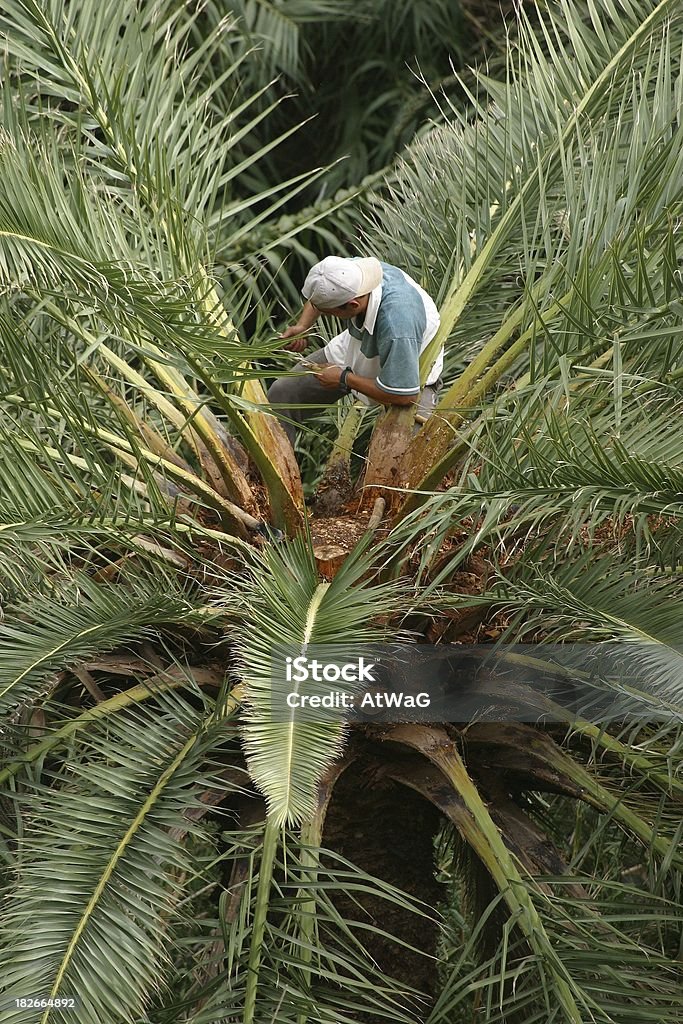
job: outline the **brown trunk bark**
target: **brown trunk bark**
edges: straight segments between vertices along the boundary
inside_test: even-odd
[[[334,577],[347,557],[348,553],[344,548],[338,545],[330,544],[332,545],[321,545],[314,547],[313,552],[318,570],[325,579],[330,580]]]
[[[298,533],[304,522],[304,496],[298,464],[291,445],[283,429],[276,419],[252,408],[246,410],[244,415],[245,431],[242,440],[249,454],[256,464],[266,486],[273,515],[276,525],[282,524],[290,536]],[[255,405],[268,403],[262,386],[259,380],[248,380],[244,382],[243,397]],[[255,443],[249,444],[246,435],[250,435]]]
[[[389,408],[379,421],[373,433],[368,453],[368,463],[363,482],[363,492],[360,504],[361,509],[372,508],[378,495],[384,497],[389,508],[397,506],[402,497],[399,490],[407,486],[407,479],[403,467],[403,459],[410,440],[414,422],[414,410],[412,406],[402,407],[395,406]]]
[[[442,819],[437,809],[417,794],[390,781],[384,774],[382,764],[362,756],[347,768],[335,784],[325,821],[323,846],[340,854],[364,870],[432,907],[437,906],[446,896],[445,888],[435,879],[433,858],[434,838]],[[378,933],[364,930],[358,934],[380,971],[434,997],[438,989],[438,979],[432,958],[436,954],[439,932],[437,921],[421,916],[384,897],[379,889],[376,895],[365,892],[346,894],[336,892],[334,898],[338,911],[352,920],[361,919],[407,944],[403,946]],[[369,1012],[353,1017],[361,1024],[386,1024],[386,1019]],[[418,1019],[426,1019],[428,1012],[422,1003]],[[407,1006],[413,1001],[406,997]]]

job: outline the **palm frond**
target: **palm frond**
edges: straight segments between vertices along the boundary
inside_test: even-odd
[[[175,825],[202,834],[184,813],[197,805],[201,788],[211,784],[211,769],[201,767],[209,749],[217,743],[216,725],[179,696],[160,698],[163,712],[143,707],[130,708],[115,718],[90,724],[87,741],[70,760],[67,772],[15,795],[24,820],[24,833],[9,905],[3,918],[2,940],[5,947],[4,994],[7,1000],[31,990],[77,999],[78,1013],[106,1021],[133,1019],[165,988],[170,957],[158,958],[158,951],[170,931],[175,906],[193,869],[187,853],[168,828]],[[42,922],[42,934],[50,939],[37,957],[33,921],[38,915]],[[68,1011],[45,1009],[41,1021],[65,1020]],[[9,1011],[8,1020],[18,1020],[25,1012],[19,1008]]]
[[[0,648],[2,652],[2,677],[0,685],[0,706],[5,714],[51,691],[55,683],[55,673],[137,637],[149,636],[155,627],[187,617],[193,605],[180,591],[163,593],[158,587],[141,580],[133,590],[96,584],[86,576],[73,573],[66,580],[52,579],[52,595],[38,596],[7,609],[5,622],[0,625]]]
[[[566,879],[545,879],[553,894],[538,905],[567,971],[584,993],[587,1015],[600,1024],[634,1024],[638,1021],[675,1021],[676,983],[672,957],[640,935],[647,935],[651,942],[658,923],[676,929],[680,908],[673,902],[657,899],[625,884],[604,882],[596,891],[591,877],[578,878],[594,890],[582,900],[568,896]],[[477,948],[494,904],[465,936],[455,934],[450,941],[455,953],[446,984],[428,1019],[429,1024],[444,1024],[477,1007],[489,1021],[501,1023],[517,1015],[531,1024],[569,1020],[557,1006],[552,988],[525,946],[505,931],[493,956],[481,959]]]
[[[286,834],[275,865],[276,884],[271,900],[272,918],[265,926],[256,1019],[267,1019],[282,1024],[317,1018],[330,1024],[349,1024],[365,1012],[406,1024],[419,1020],[421,998],[409,981],[388,976],[370,957],[367,947],[369,940],[380,940],[399,954],[403,945],[380,925],[368,920],[361,907],[367,898],[388,909],[398,908],[417,923],[431,919],[433,914],[416,900],[331,851],[322,849],[314,881],[311,877],[308,850],[295,835]],[[184,1011],[190,1024],[216,1024],[227,1016],[244,1018],[245,992],[249,976],[247,961],[258,879],[257,863],[258,832],[230,833],[235,845],[227,861],[242,861],[239,905],[227,890],[222,894],[217,919],[222,938],[221,963],[226,965],[209,984],[188,986],[190,979],[180,978],[181,990],[189,991],[184,1001],[167,999],[153,1019],[168,1024]],[[316,922],[316,938],[307,982],[300,968],[307,951],[301,934],[304,923],[313,911]],[[210,938],[198,944],[197,957],[209,970],[215,953]],[[339,902],[351,898],[355,908],[342,914]]]
[[[347,559],[332,583],[320,582],[312,551],[306,539],[299,539],[284,547],[271,547],[258,556],[246,580],[241,580],[239,598],[218,600],[226,610],[239,609],[241,622],[235,643],[240,671],[246,685],[243,733],[250,774],[267,799],[270,814],[277,823],[297,823],[312,815],[316,785],[325,768],[331,764],[343,748],[344,730],[339,721],[311,721],[279,701],[286,695],[285,658],[306,655],[306,651],[324,650],[343,661],[360,656],[370,643],[386,635],[386,628],[373,621],[378,607],[384,612],[396,606],[401,590],[396,584],[361,581],[371,564],[363,544],[354,556]]]
[[[598,287],[597,266],[602,266],[610,239],[618,240],[621,256],[634,249],[634,265],[644,247],[643,221],[665,230],[665,209],[679,201],[670,188],[679,159],[676,122],[676,89],[667,71],[682,28],[675,16],[660,33],[659,29],[673,5],[665,2],[643,8],[628,4],[615,24],[599,32],[584,25],[585,10],[562,5],[561,12],[547,12],[541,21],[559,52],[547,57],[523,16],[518,56],[510,52],[507,86],[479,77],[480,95],[471,94],[474,119],[453,110],[453,123],[420,141],[403,165],[389,197],[379,204],[373,244],[395,254],[395,261],[412,269],[435,293],[444,274],[451,287],[442,307],[442,328],[423,359],[425,375],[440,345],[451,337],[455,347],[465,338],[476,339],[478,355],[441,400],[442,416],[457,426],[459,409],[483,373],[490,373],[489,389],[509,367],[506,360],[520,357],[543,338],[545,310],[554,309],[563,274],[576,287],[582,261],[590,263],[591,280]],[[453,432],[435,416],[413,442],[415,484],[424,478],[425,451],[430,462],[445,453]],[[566,40],[576,33],[583,39],[595,32],[589,66],[579,67]],[[634,110],[651,112],[649,132],[632,133]],[[415,261],[425,236],[432,238],[434,253],[428,266]],[[604,82],[619,86],[619,101],[600,104]],[[527,345],[512,346],[509,357],[500,358],[515,336],[518,315]],[[556,77],[551,59],[561,59],[565,74]],[[543,373],[558,354],[551,351],[541,364]],[[458,211],[456,216],[443,219],[443,209]],[[530,355],[532,374],[538,354]],[[400,205],[400,219],[391,209]]]

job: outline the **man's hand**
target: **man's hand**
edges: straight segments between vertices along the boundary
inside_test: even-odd
[[[302,335],[310,329],[319,317],[319,311],[307,300],[299,317],[297,323],[285,329],[279,337],[285,339]],[[301,353],[308,345],[308,339],[302,336],[282,347],[288,350]]]
[[[418,393],[411,395],[396,395],[379,388],[375,380],[350,372],[345,379],[346,386],[353,391],[366,396],[379,403],[389,406],[407,406],[416,402],[419,397]],[[343,368],[335,364],[322,367],[315,375],[323,386],[329,388],[339,388],[341,375]]]
[[[285,329],[279,336],[283,339],[300,336],[288,344],[283,346],[284,349],[295,352],[301,352],[305,350],[309,344],[308,340],[305,336],[301,336],[304,332],[308,330],[308,327],[297,324]]]
[[[340,384],[340,377],[344,367],[333,365],[328,365],[322,368],[321,372],[315,374],[322,386],[328,388],[339,388]]]

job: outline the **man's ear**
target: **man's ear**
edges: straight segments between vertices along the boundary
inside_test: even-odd
[[[340,307],[346,312],[354,314],[359,312],[361,308],[361,301],[357,298],[349,300]]]

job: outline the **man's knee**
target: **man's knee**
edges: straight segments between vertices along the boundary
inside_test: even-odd
[[[291,400],[292,396],[292,386],[291,388],[292,379],[283,377],[275,380],[270,386],[267,392],[267,398],[269,403],[277,404],[286,403]]]
[[[315,397],[311,398],[309,392],[318,392],[320,385],[313,383],[309,375],[304,374],[308,368],[307,363],[326,363],[325,348],[315,351],[306,357],[306,361],[301,361],[292,368],[298,375],[277,378],[271,385],[267,393],[269,403],[292,404],[304,403],[314,401]]]

